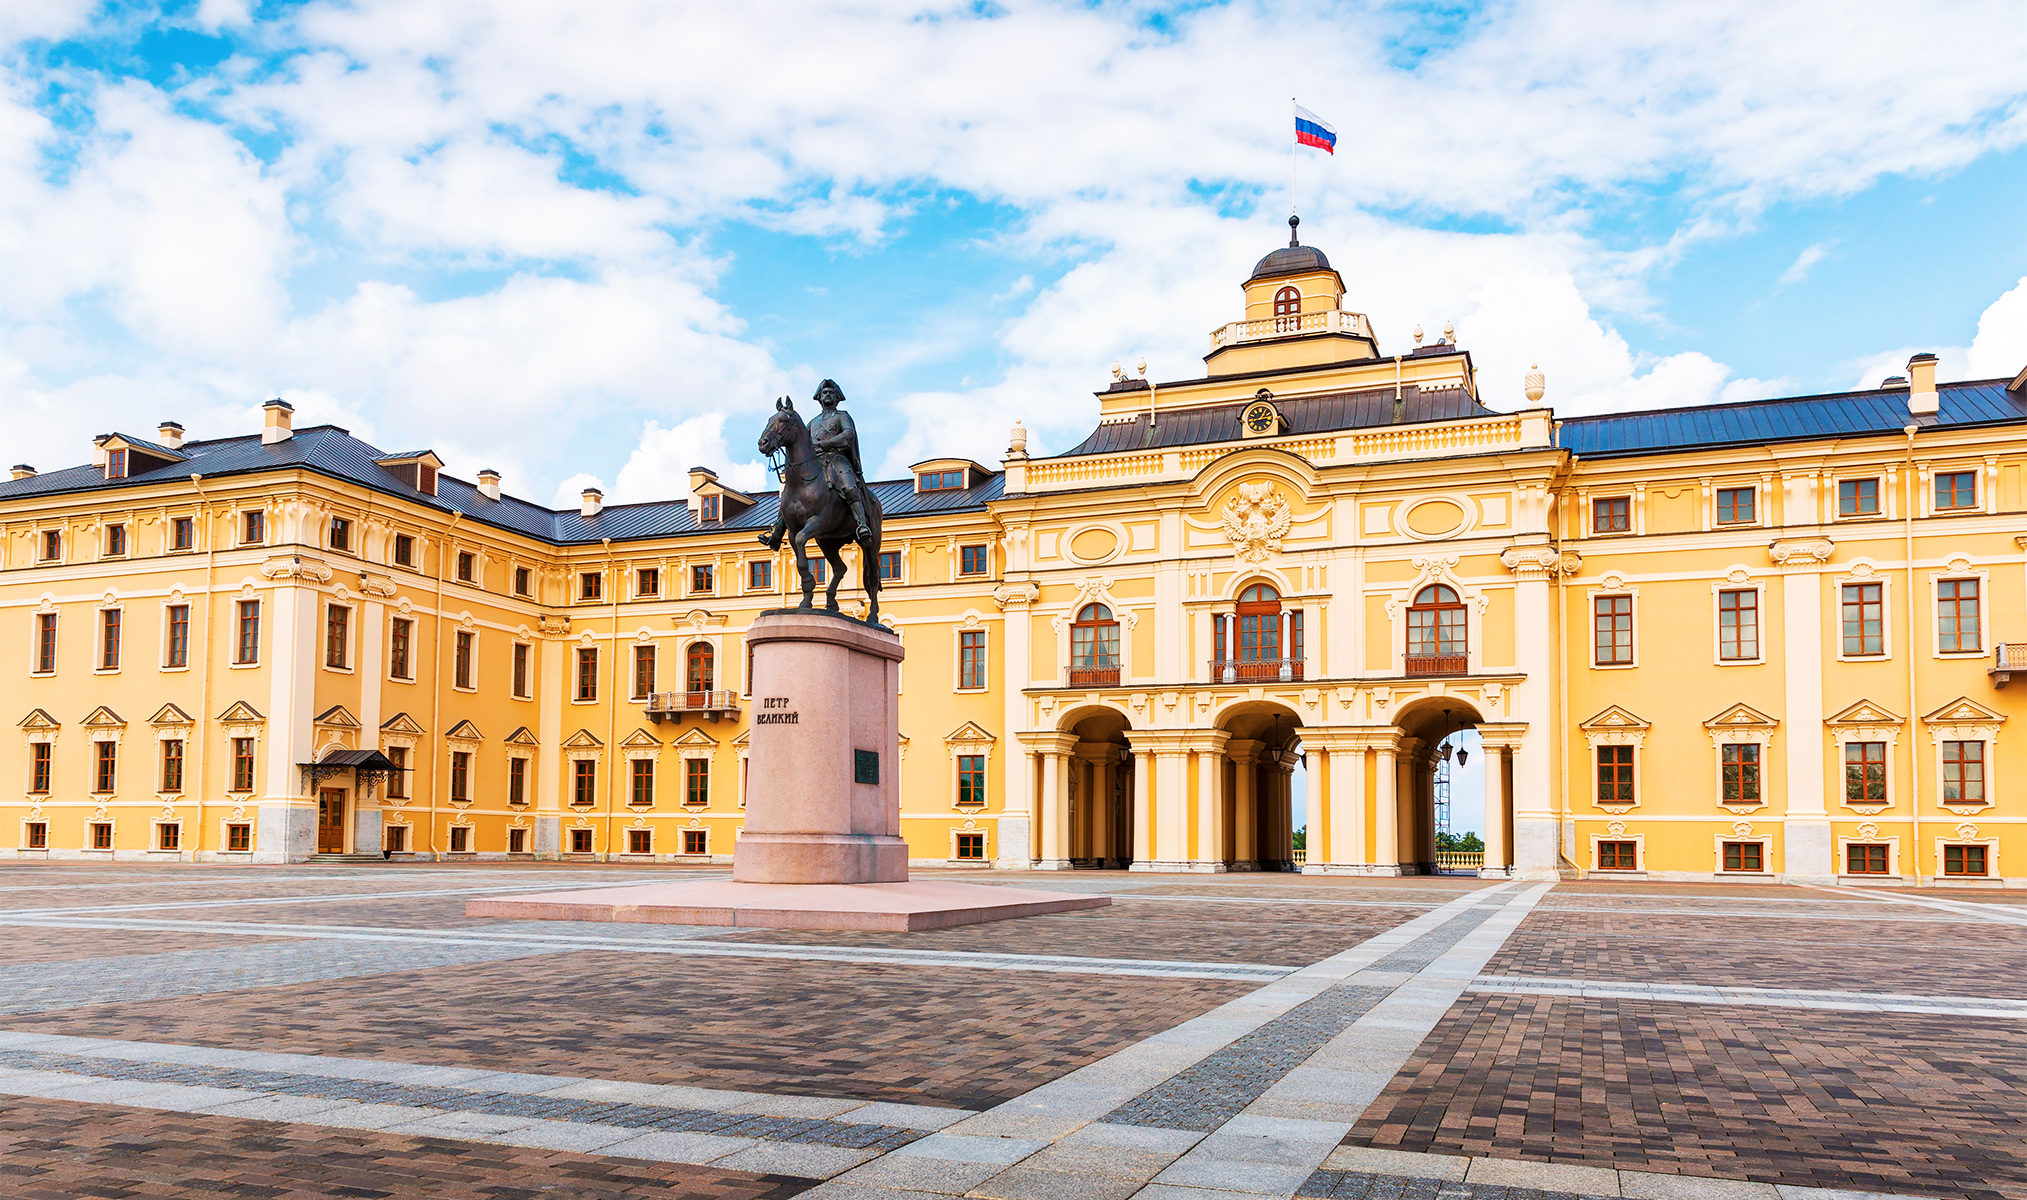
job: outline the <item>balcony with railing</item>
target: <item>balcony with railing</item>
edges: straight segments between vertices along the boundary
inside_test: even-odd
[[[1121,672],[1116,662],[1111,665],[1075,666],[1067,668],[1067,686],[1074,688],[1116,686],[1120,682]]]
[[[1407,654],[1404,659],[1404,673],[1408,676],[1460,676],[1469,674],[1468,654]]]
[[[1996,689],[2006,687],[2012,673],[2027,672],[2027,643],[2001,643],[1996,646],[1995,665],[1987,671]]]
[[[739,711],[739,693],[728,690],[654,692],[649,695],[646,712],[651,721],[659,723],[665,718],[672,718],[679,723],[684,715],[702,715],[715,722],[722,717],[736,717]]]
[[[1301,681],[1304,677],[1304,662],[1300,659],[1262,659],[1213,659],[1209,664],[1211,682],[1219,683],[1257,683]]]
[[[1291,314],[1255,320],[1232,322],[1212,332],[1210,336],[1210,348],[1212,352],[1231,346],[1289,336],[1331,333],[1339,333],[1371,339],[1374,333],[1365,314],[1335,310],[1326,311]]]

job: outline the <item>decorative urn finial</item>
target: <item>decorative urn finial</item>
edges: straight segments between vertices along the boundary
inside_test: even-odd
[[[1524,377],[1524,393],[1530,402],[1539,402],[1545,394],[1545,377],[1541,371],[1538,363],[1533,363]]]
[[[1418,324],[1414,329],[1412,335],[1414,343],[1419,348],[1425,336],[1423,328]]]
[[[1444,328],[1442,341],[1446,344],[1455,345],[1455,330],[1454,323],[1450,321],[1446,321]]]
[[[1028,434],[1022,422],[1017,417],[1009,433],[1009,443],[1008,452],[1009,456],[1025,456]]]

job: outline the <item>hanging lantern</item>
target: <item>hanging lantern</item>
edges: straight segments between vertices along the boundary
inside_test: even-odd
[[[1461,749],[1457,751],[1456,760],[1457,764],[1460,768],[1464,766],[1468,758],[1468,751]]]

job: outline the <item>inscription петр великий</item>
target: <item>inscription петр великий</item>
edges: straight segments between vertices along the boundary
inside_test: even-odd
[[[781,711],[791,702],[787,696],[761,697],[763,710],[778,710],[776,711],[764,711],[754,717],[754,724],[798,724],[798,712],[793,710]]]

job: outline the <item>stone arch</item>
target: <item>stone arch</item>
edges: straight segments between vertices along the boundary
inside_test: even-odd
[[[1398,774],[1395,788],[1397,859],[1402,873],[1437,873],[1435,791],[1438,766],[1446,740],[1451,743],[1454,764],[1455,735],[1485,723],[1487,718],[1470,698],[1450,694],[1433,694],[1415,698],[1400,706],[1393,715],[1398,741],[1395,761]],[[1479,759],[1489,768],[1496,764],[1492,757]],[[1388,857],[1382,850],[1378,857],[1383,861]]]
[[[1224,760],[1220,791],[1225,811],[1218,857],[1232,870],[1295,871],[1293,851],[1293,773],[1302,756],[1303,717],[1295,707],[1269,699],[1247,700],[1226,705],[1215,714],[1214,727],[1229,734],[1222,748]]]

